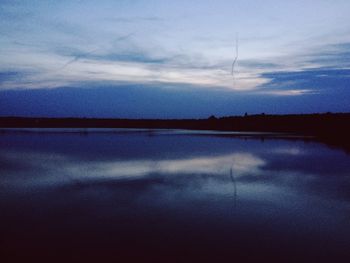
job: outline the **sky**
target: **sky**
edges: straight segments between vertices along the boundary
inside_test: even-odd
[[[141,118],[203,118],[212,115],[221,116],[263,113],[279,114],[323,112],[350,112],[350,0],[289,1],[267,0],[214,0],[186,0],[169,1],[165,0],[91,1],[87,0],[33,1],[0,0],[0,116],[100,117]]]

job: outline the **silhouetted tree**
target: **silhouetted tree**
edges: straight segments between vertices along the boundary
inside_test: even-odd
[[[217,120],[217,118],[213,115],[211,115],[208,119],[208,120],[213,121],[213,120]]]

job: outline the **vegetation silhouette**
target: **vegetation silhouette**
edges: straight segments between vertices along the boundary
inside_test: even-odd
[[[226,131],[249,132],[263,132],[282,133],[286,135],[301,136],[306,140],[315,140],[320,141],[332,146],[344,148],[350,154],[350,142],[349,138],[350,130],[350,113],[331,113],[276,115],[265,114],[249,115],[245,112],[244,116],[231,116],[218,118],[213,115],[206,119],[145,119],[91,118],[49,118],[37,117],[33,118],[21,117],[0,117],[0,128],[133,128],[156,129],[180,129],[203,130]],[[232,134],[227,136],[240,136]]]

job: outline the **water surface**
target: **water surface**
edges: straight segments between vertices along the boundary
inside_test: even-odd
[[[13,259],[19,257],[59,257],[78,260],[97,258],[111,258],[125,261],[150,259],[165,262],[181,260],[191,261],[204,260],[212,261],[257,260],[273,259],[281,261],[287,259],[316,261],[330,260],[350,262],[350,156],[340,150],[329,148],[325,145],[292,138],[283,139],[278,135],[245,134],[248,136],[233,137],[217,132],[206,132],[158,130],[85,130],[49,130],[1,131],[0,136],[0,241],[2,253],[0,257]]]

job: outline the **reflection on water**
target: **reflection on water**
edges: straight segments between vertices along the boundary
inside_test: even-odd
[[[230,167],[237,176],[248,174],[258,174],[260,166],[264,165],[264,161],[250,153],[236,153],[217,156],[212,157],[208,156],[192,157],[185,159],[153,160],[153,159],[128,160],[102,160],[95,161],[91,160],[81,160],[57,154],[51,154],[48,159],[46,154],[42,154],[28,152],[22,153],[9,152],[3,155],[6,161],[12,163],[21,163],[25,166],[30,166],[34,168],[35,174],[28,173],[26,169],[23,174],[16,170],[8,171],[6,177],[1,181],[3,185],[8,183],[11,188],[26,187],[30,186],[39,187],[52,185],[57,186],[61,184],[69,184],[79,180],[81,183],[93,180],[100,180],[134,179],[142,177],[154,176],[156,174],[161,174],[165,176],[171,175],[175,176],[179,174],[196,175],[213,175],[227,177]]]
[[[153,133],[131,130],[120,132],[106,131],[102,133],[29,133],[7,132],[0,135],[0,210],[2,255],[9,256],[21,253],[32,256],[57,253],[62,256],[72,255],[82,257],[106,257],[136,259],[156,259],[160,260],[203,259],[266,258],[282,260],[286,256],[297,259],[349,259],[350,235],[350,157],[341,151],[330,149],[320,144],[278,139],[262,140],[218,137],[207,132],[200,136],[194,133],[168,132]]]

